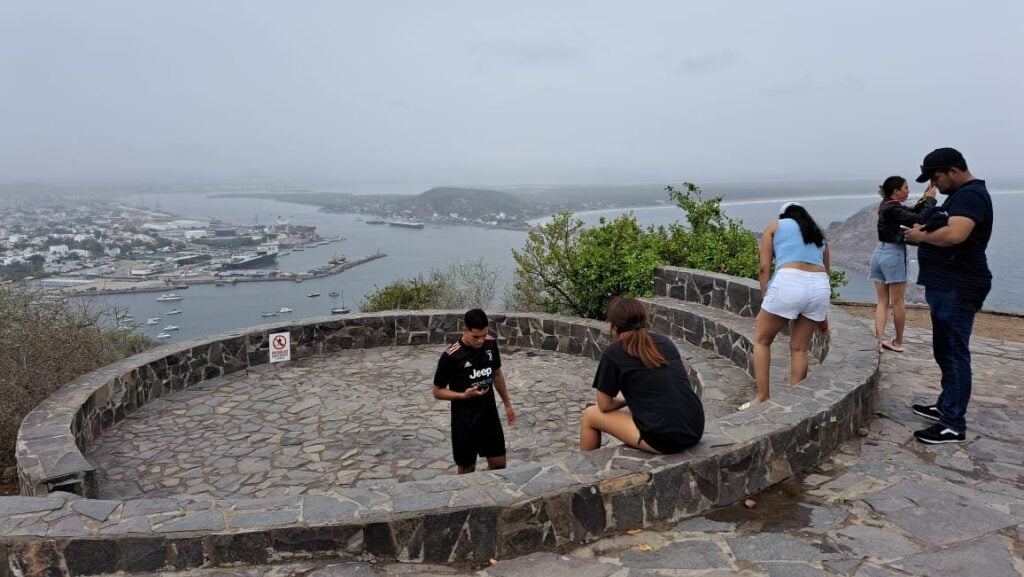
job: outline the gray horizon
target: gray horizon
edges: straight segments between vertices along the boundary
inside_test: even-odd
[[[1018,39],[1024,4],[964,6],[950,1],[869,2],[835,6],[806,1],[689,6],[660,0],[632,6],[606,1],[495,5],[461,1],[419,3],[408,0],[368,5],[318,0],[294,4],[254,1],[140,3],[116,0],[82,3],[60,0],[0,6],[0,135],[0,183],[102,184],[107,183],[301,183],[305,184],[380,183],[495,186],[596,185],[795,180],[880,180],[893,173],[912,179],[924,153],[943,145],[961,149],[976,177],[1020,181],[1024,176],[1018,160],[1024,145],[1024,78],[1008,71],[1009,63],[1024,61],[1024,43]]]

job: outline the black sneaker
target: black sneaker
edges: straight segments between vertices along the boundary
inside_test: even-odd
[[[964,432],[958,433],[940,424],[937,424],[930,427],[914,432],[914,436],[918,441],[929,444],[961,443],[966,441],[966,436]]]
[[[938,410],[937,405],[929,405],[913,404],[912,409],[915,414],[930,420],[937,421],[941,420],[941,412]]]

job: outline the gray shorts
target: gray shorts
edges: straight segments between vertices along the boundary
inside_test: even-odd
[[[870,260],[868,280],[887,284],[908,282],[908,270],[906,248],[904,244],[880,242],[875,249]]]

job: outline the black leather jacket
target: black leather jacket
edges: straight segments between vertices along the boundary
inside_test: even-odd
[[[890,200],[885,200],[880,203],[878,210],[877,232],[879,241],[891,243],[902,243],[904,234],[899,225],[911,226],[922,223],[921,213],[925,210],[936,205],[936,199],[932,197],[923,197],[912,207],[908,207],[898,202]]]

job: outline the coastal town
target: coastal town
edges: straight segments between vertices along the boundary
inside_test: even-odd
[[[166,213],[118,204],[90,200],[78,203],[42,204],[10,207],[0,215],[0,282],[29,281],[51,295],[102,294],[171,290],[193,284],[216,284],[276,280],[299,281],[330,275],[383,256],[379,253],[353,259],[338,251],[323,264],[303,272],[287,272],[276,269],[277,257],[314,246],[321,246],[345,240],[340,236],[325,238],[318,235],[315,227],[282,221],[250,226],[239,226],[212,219],[183,219]]]

